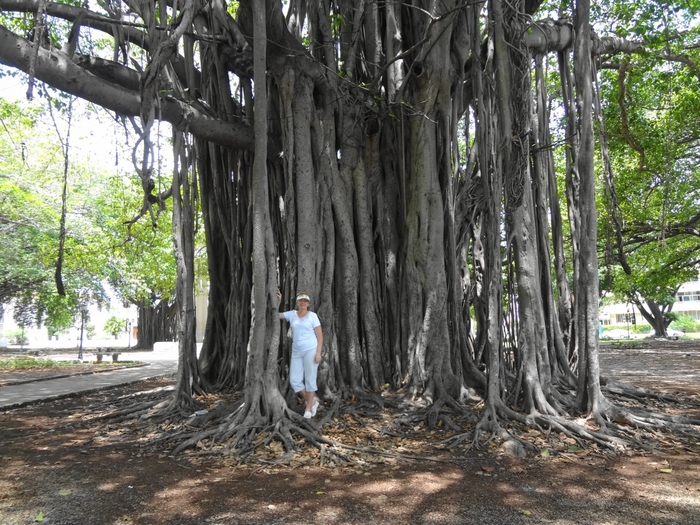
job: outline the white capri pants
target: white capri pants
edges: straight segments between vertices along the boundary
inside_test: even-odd
[[[290,366],[290,383],[295,393],[305,390],[308,392],[315,392],[317,389],[316,377],[319,364],[315,362],[316,347],[305,351],[292,350]]]

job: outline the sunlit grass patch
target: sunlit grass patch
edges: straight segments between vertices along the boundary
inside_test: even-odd
[[[5,359],[0,359],[0,370],[27,370],[46,369],[59,367],[74,366],[76,367],[88,365],[104,368],[108,368],[118,366],[134,366],[142,364],[136,361],[106,361],[98,363],[94,361],[78,362],[80,361],[57,361],[46,358],[40,358],[29,356],[15,356]]]
[[[58,363],[49,359],[45,359],[28,356],[15,356],[5,359],[0,359],[0,369],[21,370],[51,368],[58,366]]]

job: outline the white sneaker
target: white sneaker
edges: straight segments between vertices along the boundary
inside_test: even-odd
[[[312,412],[306,410],[303,417],[307,419],[311,419],[313,416]]]
[[[320,404],[318,400],[319,399],[315,399],[314,403],[312,407],[311,413],[311,417],[315,417],[318,408]]]

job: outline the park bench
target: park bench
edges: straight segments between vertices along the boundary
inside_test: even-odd
[[[98,350],[94,352],[96,357],[96,362],[100,363],[103,362],[103,357],[106,355],[111,355],[113,363],[114,362],[118,362],[118,356],[119,356],[121,352],[116,352],[104,350]]]

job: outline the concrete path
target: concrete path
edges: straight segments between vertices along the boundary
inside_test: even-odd
[[[145,366],[90,374],[73,376],[0,387],[0,409],[14,408],[41,401],[65,397],[82,392],[89,392],[112,387],[150,378],[171,375],[177,373],[177,353],[167,352],[136,352],[132,353],[123,353],[118,357],[122,361],[140,361],[146,363]],[[52,355],[50,359],[59,360],[68,360],[75,359],[75,352],[68,355]]]

